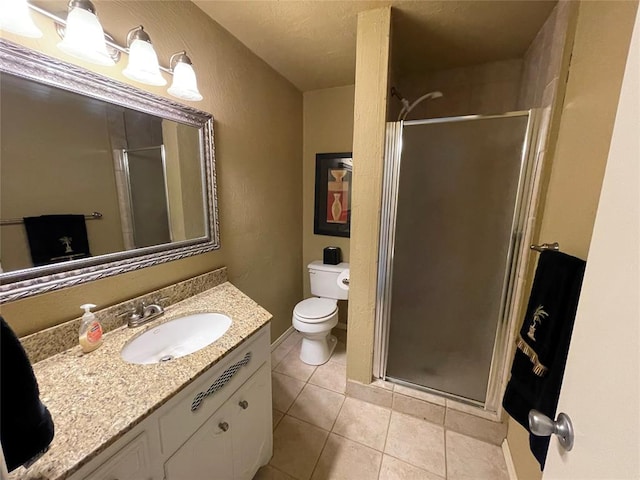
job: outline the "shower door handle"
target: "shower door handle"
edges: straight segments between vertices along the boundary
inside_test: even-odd
[[[528,417],[530,432],[537,436],[549,436],[553,434],[557,435],[560,444],[567,452],[572,449],[574,441],[574,430],[569,416],[564,413],[559,414],[556,421],[553,420],[537,410],[530,410]]]

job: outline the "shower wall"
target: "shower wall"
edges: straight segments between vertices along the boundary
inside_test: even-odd
[[[398,72],[392,74],[393,84],[410,103],[429,91],[438,90],[443,92],[444,97],[422,102],[408,115],[407,120],[445,117],[475,114],[499,114],[517,109],[523,63],[521,59],[513,59],[451,69],[403,74]],[[389,105],[387,121],[395,121],[402,106],[397,99],[393,98]]]
[[[569,22],[572,16],[572,9],[578,8],[574,2],[560,1],[554,9],[523,57],[522,80],[517,105],[520,110],[550,106],[553,102],[557,91]]]

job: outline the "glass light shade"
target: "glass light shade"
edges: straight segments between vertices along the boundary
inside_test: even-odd
[[[43,35],[39,28],[34,23],[30,15],[29,8],[26,0],[0,0],[0,29],[9,32],[19,35],[32,38],[39,38]]]
[[[166,85],[166,81],[160,72],[157,55],[151,44],[145,41],[136,39],[131,44],[129,48],[129,59],[127,67],[123,70],[123,74],[130,79],[143,83],[156,86],[161,86]]]
[[[92,13],[81,8],[75,7],[69,11],[63,40],[57,45],[61,50],[70,55],[89,62],[101,65],[111,66],[115,64],[114,60],[110,57],[107,51],[103,29],[97,17]]]
[[[190,64],[182,62],[177,62],[173,70],[173,80],[172,84],[168,90],[168,93],[175,97],[186,100],[193,101],[199,101],[203,99],[203,97],[198,90],[195,72]]]

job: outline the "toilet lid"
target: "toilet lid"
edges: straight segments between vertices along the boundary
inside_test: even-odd
[[[298,303],[294,309],[294,315],[302,319],[311,323],[315,319],[320,319],[331,315],[337,311],[337,302],[335,299],[317,298],[309,298]]]

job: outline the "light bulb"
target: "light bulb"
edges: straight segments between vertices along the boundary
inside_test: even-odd
[[[157,55],[152,45],[149,37],[144,31],[142,26],[130,31],[128,36],[129,56],[128,66],[123,70],[123,74],[128,78],[143,83],[156,86],[161,86],[166,85],[166,81],[160,72]]]
[[[70,9],[67,18],[65,32],[63,40],[58,44],[58,48],[70,55],[96,64],[110,66],[115,64],[114,60],[108,55],[103,28],[95,14],[95,9],[89,0],[73,0],[70,4]]]
[[[26,37],[35,38],[39,38],[43,35],[39,28],[34,23],[30,15],[29,8],[26,0],[0,0],[0,29],[9,32]]]
[[[201,101],[203,97],[198,90],[196,76],[190,58],[183,52],[178,54],[173,55],[170,63],[176,62],[173,68],[173,80],[172,84],[168,90],[168,93],[175,97],[190,101]]]

